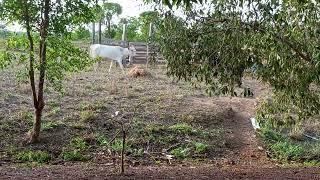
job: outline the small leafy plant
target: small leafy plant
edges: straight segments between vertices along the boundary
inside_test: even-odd
[[[192,126],[189,125],[185,123],[180,123],[176,124],[172,126],[171,126],[168,128],[174,132],[181,134],[190,134],[194,131],[193,130]]]
[[[42,131],[46,131],[51,130],[55,128],[59,127],[60,123],[49,121],[50,122],[46,122],[42,124]]]
[[[103,135],[99,134],[97,136],[96,134],[96,139],[99,145],[102,146],[107,146],[109,142],[108,138]]]
[[[170,154],[178,158],[182,158],[182,159],[186,158],[189,154],[190,149],[189,148],[179,147],[177,148],[176,148],[170,151]]]
[[[206,151],[207,151],[209,146],[206,144],[199,142],[195,142],[194,144],[195,148],[195,152],[200,154],[205,152]]]
[[[71,146],[76,149],[79,150],[84,150],[89,148],[87,147],[89,147],[87,143],[84,139],[80,137],[77,137],[71,140]]]
[[[44,151],[40,151],[40,150],[38,151],[26,151],[22,152],[17,155],[17,159],[22,161],[25,162],[30,162],[43,163],[48,163],[51,159],[51,155],[48,153]]]
[[[62,154],[61,154],[64,161],[84,161],[88,160],[88,158],[84,156],[77,150],[72,150],[74,151],[63,151]]]

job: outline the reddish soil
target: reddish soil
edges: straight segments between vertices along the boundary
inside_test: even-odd
[[[114,169],[109,166],[94,166],[96,165],[84,166],[78,165],[76,166],[70,166],[66,167],[64,166],[46,167],[31,169],[2,169],[0,173],[0,179],[91,179],[164,179],[320,179],[320,173],[318,168],[277,168],[266,168],[252,167],[247,169],[231,168],[220,169],[212,166],[200,167],[148,167],[130,168],[123,176],[111,171]]]

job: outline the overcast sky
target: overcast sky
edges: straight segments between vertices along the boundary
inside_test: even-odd
[[[142,12],[149,10],[152,10],[151,6],[147,5],[144,5],[143,0],[108,0],[108,2],[113,2],[118,3],[122,6],[123,10],[121,17],[128,17],[137,16]]]
[[[123,10],[122,15],[121,13],[120,18],[127,17],[131,17],[136,16],[136,17],[141,13],[145,11],[152,10],[152,9],[150,5],[145,5],[143,2],[143,0],[106,0],[109,2],[113,2],[118,3],[122,6]],[[12,25],[14,26],[9,26],[9,29],[13,31],[21,31],[20,27],[17,25]]]

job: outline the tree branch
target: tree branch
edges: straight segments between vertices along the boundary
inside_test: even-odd
[[[298,48],[295,44],[297,44],[300,46],[301,46],[299,43],[295,42],[294,43],[292,42],[288,39],[284,37],[277,34],[272,34],[273,38],[282,43],[286,45],[290,48],[296,53],[298,57],[308,63],[313,63],[313,62],[310,56],[306,53],[302,52],[302,50]],[[266,30],[260,27],[257,23],[253,24],[240,21],[239,21],[241,25],[243,25],[249,27],[254,30],[259,32],[262,33],[266,34],[267,32]],[[230,22],[233,20],[229,19],[225,18],[226,19],[209,19],[209,22],[214,23],[219,23]]]
[[[24,0],[25,8],[25,13],[24,11],[25,17],[25,21],[26,25],[27,35],[29,42],[30,47],[29,48],[29,68],[29,76],[32,93],[34,106],[36,108],[38,105],[37,92],[36,94],[34,71],[34,44],[31,32],[30,20],[30,16],[28,6],[27,0]]]
[[[50,0],[45,0],[43,16],[43,21],[41,27],[40,34],[41,38],[40,43],[40,70],[38,94],[38,99],[39,103],[38,105],[38,109],[43,109],[44,105],[43,93],[45,77],[46,65],[46,40],[48,33],[49,22],[50,4]]]

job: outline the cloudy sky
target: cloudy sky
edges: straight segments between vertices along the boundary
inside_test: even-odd
[[[125,17],[138,16],[141,12],[153,9],[148,5],[144,5],[143,0],[110,0],[107,2],[113,2],[118,3],[122,6],[123,10],[121,17]]]
[[[143,2],[143,0],[108,0],[108,2],[113,2],[118,3],[122,6],[123,10],[123,11],[120,17],[130,17],[137,16],[142,12],[149,10],[153,10],[152,9],[150,5],[145,5]],[[8,27],[10,28],[8,29],[15,31],[21,31],[20,26],[18,25],[12,25]]]

